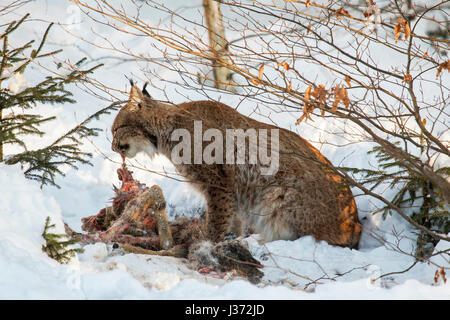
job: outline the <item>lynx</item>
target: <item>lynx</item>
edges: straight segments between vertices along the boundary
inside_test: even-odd
[[[350,189],[345,185],[342,177],[331,170],[331,163],[315,148],[296,133],[251,119],[222,103],[214,101],[197,101],[178,104],[167,104],[152,99],[144,87],[142,91],[133,83],[128,103],[117,114],[112,127],[113,138],[112,149],[124,157],[133,158],[138,152],[145,151],[151,158],[156,154],[164,155],[173,163],[176,171],[204,196],[206,203],[206,219],[209,239],[219,242],[230,231],[240,235],[244,227],[252,232],[260,234],[264,241],[282,240],[292,240],[311,234],[317,241],[324,240],[330,244],[355,248],[358,244],[361,232],[356,205]],[[254,163],[195,163],[194,157],[198,156],[198,145],[192,144],[189,150],[183,150],[184,156],[192,160],[181,163],[173,159],[174,155],[173,150],[180,142],[172,137],[176,130],[183,130],[193,135],[197,121],[202,123],[202,132],[212,129],[217,129],[225,135],[227,129],[259,130],[270,133],[270,137],[275,137],[274,132],[278,134],[278,157],[277,170],[272,174],[263,174],[261,160]],[[250,147],[245,152],[245,160],[250,159]],[[203,140],[200,147],[205,148],[209,143]],[[236,147],[233,152],[237,154],[243,151]]]

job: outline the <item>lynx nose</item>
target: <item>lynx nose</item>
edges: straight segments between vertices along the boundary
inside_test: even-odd
[[[128,143],[124,144],[119,144],[121,143],[118,142],[114,143],[112,149],[114,149],[112,150],[121,154],[123,154],[129,149],[130,145]]]
[[[122,144],[124,145],[118,144],[118,146],[119,152],[123,154],[124,153],[128,150],[130,146],[128,145],[130,144]]]

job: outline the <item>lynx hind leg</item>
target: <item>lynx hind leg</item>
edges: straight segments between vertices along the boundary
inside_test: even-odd
[[[230,219],[231,221],[228,228],[227,233],[228,234],[234,235],[238,237],[244,235],[246,230],[246,225],[244,220],[235,212],[234,211],[232,218]]]
[[[206,214],[208,238],[213,241],[216,242],[223,240],[225,234],[229,229],[233,214],[235,205],[234,206],[235,200],[232,193],[220,188],[210,188],[207,192],[206,196],[207,208]]]
[[[297,231],[294,218],[295,213],[294,212],[298,204],[295,200],[295,190],[278,187],[270,187],[265,191],[261,202],[254,212],[251,213],[249,219],[251,230],[261,236],[261,242],[268,242],[278,240],[293,240],[298,238],[299,234]]]
[[[357,209],[356,204],[353,198],[347,197],[348,200],[344,208],[341,212],[338,218],[339,224],[340,236],[338,245],[344,246],[352,248],[358,248],[360,237],[361,237],[362,227],[361,223],[359,222]]]

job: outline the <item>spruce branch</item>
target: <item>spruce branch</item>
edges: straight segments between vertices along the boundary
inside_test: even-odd
[[[33,180],[39,181],[42,187],[45,185],[50,185],[60,188],[55,180],[58,175],[65,176],[60,168],[64,165],[68,165],[72,168],[77,169],[79,164],[86,164],[91,165],[89,159],[93,157],[91,153],[81,151],[80,146],[82,140],[88,137],[97,136],[101,129],[97,128],[91,128],[87,126],[93,119],[98,119],[99,117],[119,108],[122,103],[116,102],[108,106],[99,110],[68,131],[48,146],[37,150],[23,152],[12,156],[5,160],[5,163],[11,165],[19,163],[27,167],[24,172],[26,177]]]
[[[48,231],[56,226],[50,223],[50,217],[47,217],[45,223],[44,230],[41,236],[46,240],[46,244],[42,246],[42,251],[46,253],[49,257],[57,261],[62,264],[67,264],[70,260],[77,253],[81,253],[85,251],[80,248],[69,248],[74,244],[80,241],[77,239],[68,239],[67,234],[57,234],[51,233]]]
[[[46,185],[52,185],[58,187],[55,180],[58,175],[65,176],[61,169],[65,164],[77,170],[79,164],[90,164],[91,154],[81,150],[82,140],[88,137],[98,135],[99,128],[91,128],[87,125],[92,119],[97,118],[115,108],[119,104],[115,103],[98,111],[45,147],[35,150],[26,145],[23,141],[24,136],[31,135],[42,136],[46,134],[39,128],[43,124],[57,119],[53,117],[44,117],[38,114],[28,114],[27,110],[34,108],[39,103],[48,103],[53,104],[74,103],[73,95],[65,86],[86,81],[86,77],[103,64],[99,64],[85,70],[78,68],[85,59],[81,59],[67,75],[49,75],[36,84],[20,91],[14,92],[6,88],[0,88],[0,160],[10,165],[20,163],[27,178],[39,181],[42,187]],[[24,74],[28,65],[34,60],[44,58],[58,53],[63,50],[55,50],[47,53],[43,52],[46,41],[53,24],[48,25],[38,46],[32,50],[33,39],[22,46],[11,49],[8,45],[8,37],[26,20],[29,15],[25,15],[19,22],[14,21],[10,23],[2,35],[3,41],[3,46],[0,50],[0,81],[8,78],[13,74]],[[21,146],[25,151],[8,156],[6,160],[3,159],[3,146],[7,144],[15,144]],[[20,108],[22,112],[13,111],[12,108]],[[10,70],[5,74],[6,69]]]
[[[435,234],[448,234],[450,231],[450,214],[441,190],[427,177],[416,171],[412,170],[402,162],[397,159],[380,146],[375,146],[369,153],[374,154],[378,162],[379,170],[372,170],[342,167],[344,171],[360,176],[359,183],[367,187],[370,192],[374,192],[375,188],[382,184],[386,184],[390,188],[396,188],[398,189],[388,204],[374,211],[373,214],[382,213],[383,220],[395,210],[395,208],[405,208],[410,207],[414,210],[410,216],[411,220]],[[427,256],[432,253],[434,247],[437,243],[438,239],[430,234],[419,228],[420,232],[417,242],[418,246],[416,252],[417,255],[421,257]],[[450,167],[443,167],[434,171],[434,173],[443,177],[450,177]],[[419,160],[416,156],[410,155],[412,159]]]

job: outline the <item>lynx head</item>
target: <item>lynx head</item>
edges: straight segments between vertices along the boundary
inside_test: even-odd
[[[142,91],[131,81],[131,89],[129,99],[127,103],[119,112],[114,121],[112,128],[113,139],[112,144],[112,150],[119,153],[124,157],[132,158],[138,153],[142,151],[147,152],[151,158],[158,151],[158,141],[157,132],[154,128],[154,122],[151,115],[158,111],[151,108],[158,103],[151,99],[144,86]]]

